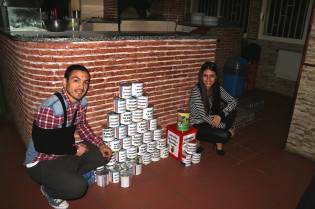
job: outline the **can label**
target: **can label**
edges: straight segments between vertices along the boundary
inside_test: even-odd
[[[113,129],[115,130],[114,133],[115,138],[122,139],[126,137],[127,135],[127,126],[125,125],[120,125],[117,127]]]
[[[183,147],[187,154],[192,154],[196,153],[197,145],[196,143],[192,142],[188,142],[186,143],[185,143]]]
[[[125,149],[121,149],[120,151],[119,149],[118,156],[118,162],[125,162],[127,158],[127,151]]]
[[[126,125],[130,124],[131,122],[132,124],[132,112],[128,111],[121,113],[120,116],[120,123]]]
[[[102,131],[103,134],[102,135],[103,141],[108,142],[113,140],[114,138],[114,129],[109,127],[105,128],[103,128]]]
[[[152,154],[148,152],[146,152],[142,157],[142,163],[145,165],[147,165],[151,163],[152,161]]]
[[[148,143],[152,141],[153,137],[153,132],[151,131],[147,131],[143,133],[143,143]]]
[[[117,113],[122,113],[126,111],[126,100],[122,98],[116,97],[114,99],[114,111]]]
[[[132,112],[132,121],[135,122],[141,122],[139,121],[143,120],[143,110],[141,109],[137,109],[133,111]]]
[[[138,148],[138,155],[144,155],[147,151],[147,144],[141,144]]]
[[[121,144],[120,140],[116,139],[114,140],[110,142],[109,141],[109,145],[112,151],[115,152],[119,151],[121,148]]]
[[[112,170],[111,173],[112,178],[110,179],[112,179],[112,183],[119,183],[120,179],[120,172],[115,170]]]
[[[169,154],[169,148],[167,147],[160,149],[160,154],[161,158],[168,158]]]
[[[132,85],[132,96],[138,97],[143,95],[143,83],[141,82],[133,82]]]
[[[135,146],[131,146],[131,147],[127,149],[127,158],[130,159],[135,159],[137,156],[137,147]]]
[[[186,167],[191,166],[192,162],[192,155],[186,155],[186,156],[182,158],[182,162]]]
[[[143,110],[143,119],[148,120],[154,119],[153,118],[153,107],[148,107],[144,109]]]
[[[149,120],[148,121],[148,130],[151,130],[152,131],[157,129],[157,119],[151,119]]]
[[[177,122],[177,130],[182,131],[188,131],[189,129],[189,117],[190,113],[186,111],[180,111],[182,110],[178,111]]]
[[[142,109],[144,109],[148,107],[148,100],[149,100],[148,96],[144,95],[142,96],[138,96],[137,99],[137,108]]]
[[[148,143],[147,146],[147,152],[151,153],[155,151],[156,150],[157,142],[158,141],[152,141]]]
[[[119,114],[114,112],[109,112],[107,116],[108,116],[108,121],[107,119],[108,123],[108,126],[112,128],[117,127],[118,127],[120,123],[119,122]]]
[[[160,150],[155,149],[152,153],[152,161],[154,161],[155,162],[160,160]]]
[[[143,137],[141,133],[138,133],[132,136],[131,137],[132,141],[132,145],[137,146],[141,145],[143,142]]]
[[[200,163],[201,159],[201,153],[196,153],[192,154],[192,162],[193,164],[197,164]]]
[[[128,124],[127,128],[128,136],[132,136],[136,134],[137,132],[137,124],[135,123],[130,123],[132,124]]]
[[[127,149],[131,147],[132,143],[131,137],[128,136],[128,137],[123,138],[122,141],[122,145],[123,149]]]
[[[137,122],[137,132],[139,133],[143,133],[147,131],[148,130],[147,125],[147,121],[143,120],[139,122]]]
[[[160,140],[161,138],[162,133],[162,129],[155,129],[153,132],[153,140],[156,141]]]
[[[126,110],[133,111],[137,109],[137,98],[135,97],[129,97],[131,98],[127,98],[126,101]]]
[[[131,97],[132,93],[132,88],[131,83],[124,82],[120,84],[120,97],[126,99]]]
[[[161,138],[163,139],[157,140],[157,149],[162,149],[166,147],[166,139],[165,138]]]

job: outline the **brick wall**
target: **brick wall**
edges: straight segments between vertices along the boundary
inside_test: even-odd
[[[239,27],[214,27],[210,29],[210,33],[213,33],[217,39],[218,40],[216,54],[216,63],[218,64],[221,74],[221,78],[222,76],[223,70],[226,59],[232,57],[241,55],[241,49],[242,33],[242,29]]]
[[[176,121],[176,110],[187,107],[189,93],[197,78],[197,73],[201,64],[208,59],[214,61],[215,57],[216,40],[212,39],[196,40],[192,39],[176,40],[125,40],[90,42],[28,42],[14,41],[0,34],[0,53],[2,57],[1,70],[1,77],[4,83],[5,94],[10,107],[13,112],[13,117],[25,143],[29,140],[34,111],[43,100],[61,88],[64,70],[69,65],[75,63],[83,64],[90,69],[92,80],[88,95],[89,104],[87,118],[92,128],[96,134],[101,134],[101,129],[106,123],[107,113],[113,110],[113,98],[118,95],[120,83],[124,81],[144,81],[144,90],[149,96],[149,101],[154,107],[154,112],[158,120],[158,124],[163,127]]]
[[[315,14],[314,16],[315,9],[313,9],[313,16],[311,25],[311,29],[308,37],[306,51],[303,64],[302,65],[298,89],[292,119],[290,126],[286,147],[286,150],[296,153],[315,161],[315,107],[314,109],[315,94],[314,88],[315,76]]]

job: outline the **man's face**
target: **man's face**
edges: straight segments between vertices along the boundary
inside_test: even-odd
[[[68,95],[71,102],[73,103],[77,102],[83,98],[87,91],[89,86],[90,81],[90,77],[88,73],[78,70],[73,70],[68,80],[65,77],[63,84],[63,85],[66,90],[67,95]]]

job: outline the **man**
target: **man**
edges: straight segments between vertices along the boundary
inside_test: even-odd
[[[85,98],[90,82],[90,75],[88,70],[84,67],[80,65],[70,65],[65,72],[62,91],[50,97],[41,104],[35,115],[33,124],[32,135],[26,154],[25,164],[28,172],[33,180],[41,185],[41,191],[47,199],[50,206],[59,209],[69,208],[68,200],[77,199],[83,196],[87,192],[88,185],[83,175],[99,166],[107,164],[112,154],[110,148],[103,143],[102,139],[94,135],[86,120],[87,99]],[[75,143],[74,136],[75,131],[79,134],[81,141]]]

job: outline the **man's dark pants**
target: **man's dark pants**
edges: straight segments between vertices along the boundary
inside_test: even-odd
[[[82,142],[86,144],[89,151],[83,154],[82,156],[70,155],[60,157],[54,160],[45,160],[40,162],[36,165],[32,167],[27,169],[29,174],[34,181],[44,186],[46,193],[51,197],[55,199],[61,199],[66,200],[77,199],[83,196],[86,192],[88,188],[88,184],[82,175],[100,166],[108,164],[108,160],[104,158],[97,147],[89,142]]]

